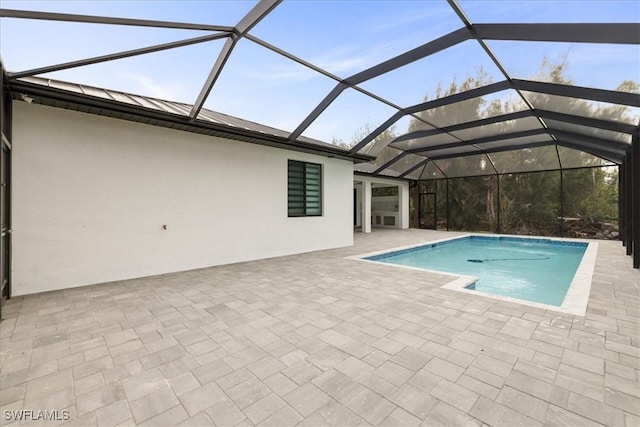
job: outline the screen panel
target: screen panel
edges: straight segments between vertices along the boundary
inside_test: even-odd
[[[560,168],[558,157],[555,146],[551,145],[549,146],[520,149],[510,151],[491,153],[488,154],[492,160],[498,172],[502,174],[507,173],[525,172],[547,170],[554,170]]]
[[[497,116],[502,114],[526,110],[528,107],[515,90],[510,89],[491,94],[462,101],[426,110],[419,113],[418,114],[428,122],[440,128],[457,124],[475,121],[483,118]]]
[[[577,168],[597,166],[615,166],[612,162],[595,156],[585,152],[561,146],[558,146],[558,150],[561,164],[563,168]]]
[[[407,1],[377,2],[370,7],[365,3],[348,1],[288,1],[282,3],[249,32],[250,33],[340,77],[347,77],[418,46],[426,41],[432,40],[462,27],[462,23],[445,1],[430,2],[427,8],[423,2]]]
[[[522,173],[515,173],[500,176],[500,218],[501,232],[509,234],[549,236],[559,236],[561,211],[560,200],[560,170],[557,171]]]
[[[413,154],[407,154],[394,163],[389,165],[389,169],[393,170],[401,174],[409,170],[425,160],[425,157],[419,155]]]
[[[477,147],[470,145],[463,145],[459,146],[441,149],[431,150],[426,150],[419,153],[423,155],[432,158],[436,158],[442,156],[447,156],[464,155],[470,153],[480,153],[481,151]]]
[[[223,39],[187,46],[179,48],[161,51],[73,68],[42,74],[38,76],[50,79],[56,79],[86,85],[161,99],[180,102],[192,105],[200,92],[211,68],[211,64],[197,60],[202,57],[217,57],[224,43]],[[167,73],[167,64],[172,64],[173,72]],[[180,78],[175,77],[180,74]]]
[[[483,154],[447,159],[433,161],[442,171],[448,178],[457,177],[474,176],[495,174],[495,171],[491,165],[489,159]]]
[[[635,125],[640,121],[640,108],[608,103],[587,100],[569,97],[546,94],[526,91],[521,91],[524,95],[535,108],[540,109],[586,117],[617,121]]]
[[[567,219],[564,233],[569,237],[586,238],[584,237],[599,238],[594,234],[599,233],[601,239],[605,231],[610,231],[618,225],[618,167],[604,167],[602,168],[587,168],[567,170],[563,170],[563,181],[564,215]],[[601,227],[594,230],[593,221],[604,223]],[[586,223],[587,227],[579,227],[580,223]]]
[[[503,79],[500,71],[478,43],[474,40],[468,40],[367,81],[363,82],[360,86],[367,90],[391,101],[404,108],[420,103],[485,85]]]
[[[510,0],[506,2],[502,0],[458,0],[458,2],[473,23],[569,23],[592,22],[596,23],[636,22],[640,12],[640,5],[637,1],[621,0],[594,1],[590,0],[555,0],[551,3],[534,0]]]
[[[350,147],[359,142],[380,124],[384,122],[396,112],[393,108],[355,90],[350,88],[343,91],[320,115],[307,129],[303,131],[302,135],[341,146]]]
[[[479,144],[476,144],[477,146],[487,150],[503,148],[516,147],[527,144],[547,142],[547,141],[553,144],[555,144],[550,135],[546,134],[542,134],[540,135],[535,135],[504,140],[493,141]]]
[[[607,140],[631,143],[632,136],[629,134],[611,131],[594,127],[586,126],[570,123],[548,119],[543,119],[549,128],[556,129],[581,135],[603,139]]]
[[[519,119],[505,121],[452,132],[451,134],[463,140],[469,140],[486,137],[535,129],[540,129],[543,127],[537,119],[531,116]]]
[[[204,105],[206,108],[290,132],[294,130],[336,84],[334,80],[268,50],[244,38],[236,46],[221,73]]]
[[[2,8],[49,12],[100,16],[194,23],[201,23],[205,21],[213,25],[234,26],[257,4],[257,0],[237,0],[226,2],[204,2],[200,0],[182,0],[178,2],[170,2],[163,0],[148,0],[136,2],[104,1],[87,1],[17,0],[2,0]],[[211,17],[211,19],[203,19],[203,17]]]
[[[391,125],[381,133],[372,141],[360,149],[358,153],[373,155],[371,156],[376,156],[397,136],[406,132],[410,125],[411,120],[409,116],[404,116]],[[362,132],[361,140],[368,136],[374,130],[370,125],[366,125],[364,130],[367,131],[366,135]]]
[[[459,138],[456,138],[449,134],[443,133],[425,137],[395,142],[393,144],[394,147],[404,150],[411,150],[423,148],[427,149],[426,148],[443,144],[460,142]]]
[[[617,90],[620,85],[626,81],[638,81],[638,71],[640,67],[640,53],[637,45],[613,44],[543,42],[490,40],[486,43],[499,59],[509,74],[513,78],[597,88],[611,90]],[[634,92],[640,92],[640,86],[636,86]]]
[[[446,177],[442,171],[443,170],[439,169],[433,161],[429,161],[426,165],[421,174],[420,179],[444,178]]]

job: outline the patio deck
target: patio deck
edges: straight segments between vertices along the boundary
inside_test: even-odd
[[[0,400],[2,425],[14,425],[4,410],[69,410],[70,420],[58,422],[64,425],[274,425],[509,425],[640,425],[640,272],[633,270],[620,242],[600,242],[587,314],[584,318],[439,288],[451,278],[436,274],[350,260],[347,256],[438,239],[456,234],[421,230],[375,230],[371,235],[357,233],[352,247],[13,298],[6,305],[6,319],[0,323]]]

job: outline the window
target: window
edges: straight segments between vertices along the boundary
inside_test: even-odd
[[[321,165],[290,160],[288,162],[288,217],[309,216],[322,216],[322,184]]]

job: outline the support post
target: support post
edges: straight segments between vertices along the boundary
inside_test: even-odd
[[[632,197],[632,174],[633,168],[631,151],[630,149],[625,157],[625,225],[626,223],[625,230],[626,255],[631,256],[633,252],[633,242],[632,238],[633,226]]]
[[[496,184],[497,192],[497,209],[496,214],[497,218],[496,233],[499,234],[501,233],[501,218],[500,214],[501,210],[500,187],[500,176],[502,175],[497,174],[496,176],[497,186]]]
[[[12,262],[11,206],[12,194],[11,188],[12,128],[12,101],[8,89],[8,82],[4,67],[0,59],[0,134],[1,138],[0,145],[0,247],[0,320],[3,315],[3,307],[6,300],[11,298],[12,290],[11,266]]]
[[[632,214],[630,218],[631,227],[633,231],[633,240],[632,244],[633,248],[633,268],[640,269],[640,134],[640,130],[634,134],[632,144],[631,180],[632,190],[631,207],[632,205]]]
[[[564,193],[563,178],[564,172],[561,168],[559,171],[560,175],[560,202],[559,211],[560,221],[559,234],[561,237],[564,236]]]
[[[449,180],[447,177],[446,182],[446,208],[447,226],[446,231],[450,231],[450,209],[449,190]]]
[[[405,182],[398,186],[398,194],[399,198],[398,202],[399,214],[399,228],[404,229],[409,228],[409,220],[410,222],[409,213],[409,201],[410,197],[409,192],[409,186],[407,182]]]
[[[622,241],[623,246],[626,246],[625,235],[625,211],[626,207],[625,202],[625,181],[624,177],[625,171],[625,164],[624,162],[619,165],[618,170],[618,226],[619,234],[618,238]]]
[[[371,233],[371,199],[372,197],[371,182],[367,180],[363,180],[362,185],[362,233]]]

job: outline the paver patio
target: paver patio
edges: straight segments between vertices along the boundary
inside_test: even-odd
[[[422,230],[376,230],[371,234],[355,234],[355,247],[324,251],[14,298],[6,303],[5,319],[0,324],[0,400],[2,425],[19,425],[8,419],[6,410],[69,410],[71,420],[58,422],[64,425],[258,425],[262,426],[377,425],[527,425],[640,425],[640,272],[633,270],[620,242],[600,242],[587,316],[579,317],[439,288],[451,279],[443,275],[351,260],[347,256],[443,238],[456,234]]]

